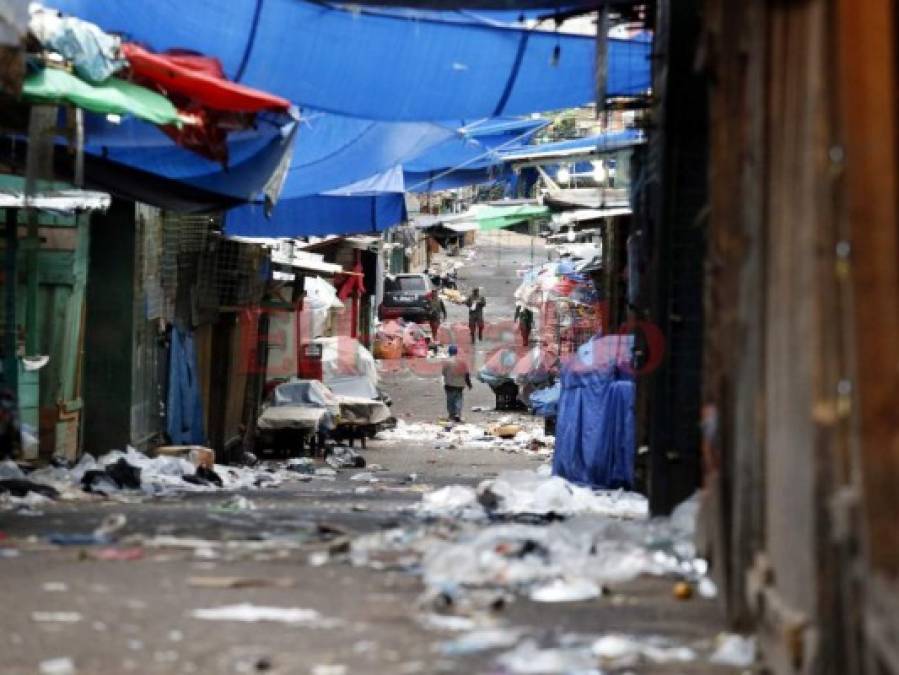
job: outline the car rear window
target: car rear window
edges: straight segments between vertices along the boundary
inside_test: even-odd
[[[407,291],[423,291],[427,290],[424,279],[419,276],[411,276],[409,277],[397,277],[394,281],[390,290]]]

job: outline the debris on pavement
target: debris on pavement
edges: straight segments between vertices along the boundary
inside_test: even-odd
[[[366,464],[365,458],[352,448],[345,446],[335,446],[325,453],[325,461],[329,466],[336,470],[344,468],[364,468]]]
[[[513,518],[517,516],[564,517],[580,514],[593,514],[628,519],[645,519],[648,515],[648,502],[642,495],[621,491],[596,491],[570,483],[563,478],[551,476],[542,468],[537,470],[503,471],[497,478],[482,481],[476,490],[466,486],[453,485],[425,494],[416,509],[420,515],[431,517],[470,517],[484,516]]]
[[[511,650],[498,657],[497,662],[506,672],[518,675],[538,675],[560,673],[597,673],[595,659],[587,648],[579,647],[563,647],[541,648],[536,640],[527,639]]]
[[[39,675],[74,675],[77,671],[74,663],[72,659],[68,657],[58,657],[60,658],[48,659],[40,662],[38,669]]]
[[[647,636],[639,637],[620,634],[610,634],[598,638],[593,644],[591,649],[594,656],[598,658],[602,667],[613,668],[634,667],[641,661],[647,661],[656,664],[685,663],[696,661],[698,656],[695,650],[689,647],[675,644],[671,641],[658,636]]]
[[[195,588],[230,589],[257,588],[269,587],[276,588],[288,588],[295,585],[295,580],[287,577],[263,578],[224,576],[205,576],[201,577],[193,576],[187,579],[187,585]]]
[[[474,424],[464,423],[451,424],[413,423],[398,420],[396,428],[379,431],[377,438],[383,442],[409,444],[419,447],[432,447],[442,449],[449,449],[466,447],[505,452],[534,454],[547,457],[551,456],[555,438],[545,434],[543,425],[532,422],[526,427],[524,422],[513,422],[511,417],[505,416],[486,429]]]
[[[259,606],[246,603],[211,608],[191,610],[190,616],[197,619],[212,621],[252,622],[273,622],[291,624],[304,624],[322,626],[321,615],[315,610],[303,608],[290,608]]]
[[[601,586],[587,579],[555,579],[543,585],[536,587],[531,591],[529,596],[532,601],[545,603],[568,602],[576,602],[589,600],[599,597],[602,592]]]
[[[33,611],[30,618],[36,623],[61,623],[66,624],[77,623],[81,621],[83,617],[81,613],[73,611]]]
[[[140,547],[124,547],[122,548],[110,547],[94,550],[88,553],[88,556],[96,560],[107,561],[132,561],[142,559],[145,555],[145,550]]]
[[[756,641],[754,637],[725,633],[718,636],[716,640],[716,648],[708,660],[712,663],[743,668],[751,666],[756,660]]]
[[[500,628],[487,628],[467,632],[452,640],[444,642],[440,646],[441,653],[447,656],[456,656],[472,654],[484,651],[512,647],[517,643],[523,633],[520,629]]]

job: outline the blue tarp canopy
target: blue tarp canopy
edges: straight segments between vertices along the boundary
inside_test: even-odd
[[[509,173],[502,163],[499,152],[503,150],[523,148],[537,131],[550,123],[549,119],[531,119],[489,120],[461,127],[455,137],[440,144],[404,164],[406,190],[410,192],[428,192],[484,183],[509,178]]]
[[[599,134],[583,138],[535,145],[527,144],[530,136],[541,127],[535,127],[528,133],[526,123],[535,123],[541,120],[523,120],[517,122],[521,126],[518,133],[494,134],[483,133],[479,136],[456,138],[441,144],[411,162],[404,163],[406,190],[412,192],[424,192],[456,188],[468,185],[481,184],[502,180],[511,181],[514,175],[510,166],[516,161],[538,160],[543,157],[564,162],[565,155],[570,155],[573,162],[580,155],[600,150],[612,150],[630,146],[642,141],[642,132],[635,129]],[[493,124],[487,124],[484,129],[490,129]],[[588,170],[585,164],[578,170]],[[557,165],[551,173],[558,170]]]
[[[463,13],[412,11],[358,11],[299,0],[153,0],[52,0],[52,6],[160,51],[173,48],[188,49],[220,58],[229,78],[284,97],[301,106],[372,120],[415,121],[488,118],[580,106],[595,99],[595,38],[519,28]],[[643,94],[650,88],[650,43],[644,40],[609,40],[607,90],[609,96]]]
[[[246,201],[255,199],[289,144],[293,142],[293,155],[282,193],[283,198],[316,195],[370,177],[416,156],[456,134],[449,126],[430,123],[394,123],[355,119],[313,111],[300,121],[293,138],[296,123],[262,119],[256,131],[233,134],[229,142],[231,165],[227,173],[216,163],[180,148],[158,129],[134,120],[126,120],[120,125],[111,124],[100,116],[88,116],[86,151],[110,161]]]
[[[231,209],[225,216],[225,232],[231,236],[280,237],[319,236],[330,234],[354,234],[379,232],[406,220],[403,174],[399,165],[389,170],[342,188],[317,195],[282,198],[270,217],[266,217],[262,205],[252,204]]]

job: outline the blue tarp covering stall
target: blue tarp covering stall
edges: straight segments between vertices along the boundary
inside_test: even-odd
[[[598,488],[632,488],[634,478],[635,428],[635,385],[629,367],[632,337],[615,335],[604,338],[596,338],[579,349],[577,357],[568,363],[562,372],[557,421],[553,473],[574,482]]]
[[[593,101],[595,94],[595,40],[591,37],[524,29],[466,14],[419,11],[360,11],[299,0],[193,0],[188,3],[178,0],[53,0],[52,6],[161,51],[173,48],[188,49],[219,58],[229,79],[282,96],[301,106],[372,120],[418,120],[479,119],[579,106]],[[651,43],[643,40],[609,40],[607,84],[608,95],[636,95],[649,91]]]

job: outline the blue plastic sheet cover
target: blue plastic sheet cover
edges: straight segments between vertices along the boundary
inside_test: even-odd
[[[599,488],[613,489],[633,487],[635,443],[635,384],[630,370],[624,366],[625,354],[629,356],[633,337],[616,335],[593,340],[579,350],[578,355],[563,367],[557,421],[553,473],[573,482]]]
[[[361,118],[387,120],[419,120],[476,119],[581,106],[595,97],[595,40],[591,37],[515,28],[478,19],[450,21],[438,14],[369,13],[298,0],[153,0],[53,0],[53,6],[160,51],[172,48],[189,49],[221,59],[228,78],[284,97],[300,105]],[[650,88],[650,43],[643,41],[611,40],[608,51],[607,90],[610,96],[643,94]]]
[[[524,147],[536,132],[551,122],[547,119],[533,119],[487,120],[460,128],[456,136],[403,163],[407,191],[421,193],[510,180],[513,173],[504,164],[499,154],[500,150]]]
[[[405,199],[403,193],[385,193],[372,195],[348,196],[321,195],[281,200],[270,217],[266,218],[263,206],[259,204],[244,205],[230,210],[225,214],[225,233],[230,236],[299,237],[335,234],[344,235],[380,232],[406,220]]]
[[[498,149],[519,148],[527,143],[534,133],[549,124],[550,120],[544,119],[527,119],[523,120],[504,120],[490,121],[461,128],[452,138],[435,146],[404,163],[404,171],[416,172],[440,171],[453,168],[476,169],[498,164],[502,161],[497,152]]]
[[[480,185],[503,181],[510,181],[514,175],[503,166],[478,169],[442,171],[416,172],[404,171],[404,178],[407,192],[422,193],[453,189],[473,185]]]
[[[532,392],[529,398],[530,405],[535,415],[543,417],[553,417],[558,415],[558,407],[561,394],[561,382],[556,382],[554,385]]]
[[[175,326],[171,335],[166,430],[171,442],[175,444],[188,444],[205,445],[204,420],[196,355],[193,333]]]
[[[110,161],[242,200],[254,200],[286,151],[293,149],[293,156],[281,194],[282,199],[320,194],[372,176],[414,157],[454,136],[455,130],[445,125],[430,123],[393,123],[354,119],[311,111],[298,123],[263,117],[255,131],[236,133],[228,140],[232,166],[226,172],[216,163],[180,148],[155,127],[130,119],[116,125],[99,116],[90,116],[86,128],[86,152]]]

